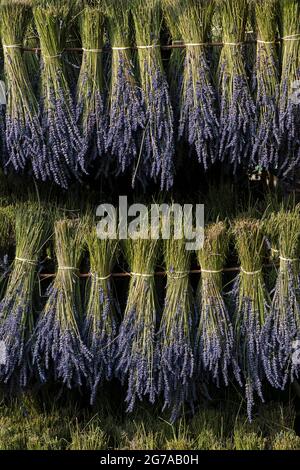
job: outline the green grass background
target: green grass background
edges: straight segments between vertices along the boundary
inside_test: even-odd
[[[300,438],[295,431],[296,411],[291,403],[271,402],[258,408],[253,422],[250,424],[241,405],[230,401],[201,407],[193,417],[183,418],[172,426],[163,415],[151,407],[140,405],[134,414],[128,416],[116,406],[114,410],[106,398],[99,396],[98,405],[92,408],[83,405],[68,392],[62,392],[61,396],[53,400],[44,396],[42,398],[32,393],[13,399],[2,398],[0,402],[0,450],[7,450],[162,450],[262,450],[266,449],[281,450],[300,450]]]

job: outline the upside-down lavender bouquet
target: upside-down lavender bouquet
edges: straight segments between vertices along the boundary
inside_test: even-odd
[[[68,388],[81,386],[87,375],[89,365],[90,355],[80,336],[80,324],[82,320],[82,311],[80,289],[80,281],[78,275],[80,262],[82,258],[83,238],[83,232],[84,224],[82,220],[74,219],[62,219],[55,222],[54,232],[55,238],[55,250],[58,266],[55,279],[47,291],[48,299],[35,328],[32,340],[32,348],[33,364],[42,383],[46,381],[51,372],[56,380],[62,381]]]
[[[25,169],[33,169],[35,176],[42,177],[40,162],[45,151],[43,135],[39,119],[39,108],[37,100],[34,94],[28,72],[21,49],[26,31],[31,17],[30,3],[26,0],[1,1],[0,12],[1,36],[4,54],[4,68],[7,86],[6,127],[5,138],[6,136],[6,147],[7,155],[4,156],[6,165],[11,166],[17,171],[22,171]]]
[[[294,346],[297,350],[297,342],[300,338],[300,224],[300,207],[296,206],[293,210],[288,211],[281,209],[277,214],[272,214],[268,221],[273,237],[278,240],[279,256],[279,269],[277,275],[277,281],[273,295],[270,314],[268,316],[263,331],[263,338],[262,343],[264,351],[263,357],[266,374],[268,379],[272,386],[283,389],[289,379],[293,382],[299,375],[300,370],[298,361],[293,361]]]
[[[42,60],[42,88],[41,92],[42,110],[42,122],[43,132],[47,142],[47,152],[40,156],[40,165],[42,178],[54,180],[57,185],[67,188],[70,177],[78,177],[85,168],[85,162],[83,158],[85,146],[85,141],[81,136],[76,121],[75,107],[66,76],[65,65],[63,57],[69,26],[73,16],[74,8],[71,2],[63,2],[59,0],[37,0],[33,8],[34,18],[40,40]]]
[[[161,189],[169,189],[173,186],[174,154],[174,143],[173,114],[167,81],[165,76],[160,47],[161,15],[160,0],[131,0],[131,11],[133,16],[138,54],[138,61],[140,78],[142,90],[142,98],[145,106],[146,118],[146,125],[141,140],[136,172],[140,164],[145,175],[152,178],[160,183]]]
[[[254,77],[256,88],[256,130],[253,145],[251,158],[254,165],[259,165],[265,169],[277,169],[278,165],[280,142],[279,119],[278,107],[279,103],[279,68],[278,45],[276,41],[278,34],[277,12],[276,8],[277,4],[277,0],[260,0],[254,2],[257,32],[257,54]]]
[[[164,409],[170,409],[171,414],[170,419],[173,423],[184,411],[185,402],[193,406],[193,387],[194,359],[193,351],[194,337],[194,331],[196,322],[195,315],[195,307],[192,289],[190,284],[189,275],[191,256],[191,252],[186,250],[186,243],[184,238],[178,240],[171,238],[165,241],[164,251],[165,263],[167,271],[167,281],[165,301],[157,338],[158,381],[158,393],[162,393],[164,402]]]
[[[119,171],[124,172],[127,168],[132,169],[137,159],[139,152],[139,144],[142,131],[145,127],[145,109],[142,101],[141,90],[136,80],[131,47],[132,45],[132,39],[130,23],[130,4],[121,0],[106,0],[106,10],[108,17],[108,24],[110,43],[112,47],[112,58],[110,86],[109,117],[109,128],[107,142],[107,150],[118,159]]]
[[[252,97],[244,60],[245,36],[248,7],[248,0],[218,0],[221,10],[221,15],[223,31],[223,46],[220,59],[219,68],[220,108],[220,135],[219,156],[221,160],[230,163],[235,171],[240,164],[247,168],[251,155],[252,145],[255,129],[254,125],[255,119],[255,105]]]
[[[219,134],[219,122],[217,114],[217,97],[213,82],[209,54],[210,50],[207,46],[210,36],[215,3],[213,0],[176,0],[174,10],[178,20],[178,27],[186,46],[181,101],[181,108],[179,128],[179,138],[185,137],[191,147],[195,149],[199,161],[205,169],[216,160],[217,152],[217,146]]]
[[[227,307],[224,301],[223,292],[222,274],[228,251],[229,236],[228,235],[228,229],[223,222],[216,222],[206,227],[203,247],[197,253],[198,259],[201,269],[201,278],[198,289],[197,300],[197,308],[199,312],[199,325],[197,331],[195,347],[195,353],[196,369],[198,374],[204,371],[209,373],[214,383],[219,387],[221,379],[228,386],[231,371],[240,383],[240,371],[234,353],[234,339],[233,328]]]
[[[236,247],[241,265],[240,272],[235,282],[233,290],[234,324],[235,331],[236,351],[237,356],[241,370],[242,380],[245,385],[245,389],[247,404],[247,411],[250,422],[252,418],[252,411],[254,404],[254,396],[255,392],[264,402],[262,387],[262,382],[265,377],[262,357],[263,351],[261,342],[262,330],[268,313],[269,305],[269,301],[262,270],[263,266],[263,257],[265,246],[261,222],[255,219],[243,218],[236,221],[233,228],[236,242]]]
[[[96,230],[96,220],[90,216],[87,221],[86,242],[89,253],[90,263],[90,277],[87,282],[85,298],[85,303],[83,327],[83,339],[91,355],[90,370],[88,378],[88,384],[91,391],[91,403],[94,403],[98,386],[105,380],[111,380],[114,374],[114,370],[117,350],[117,345],[116,338],[119,320],[118,315],[118,305],[115,296],[111,274],[116,259],[117,241],[108,239],[99,239]]]
[[[299,97],[297,91],[298,85],[300,78],[300,23],[299,19],[300,13],[300,3],[296,0],[280,0],[281,33],[282,37],[282,63],[281,86],[280,109],[280,120],[281,142],[282,146],[281,151],[281,171],[284,176],[294,169],[299,162],[300,158],[300,135],[299,131],[300,125],[300,114]]]
[[[5,349],[0,362],[0,380],[6,383],[10,382],[19,387],[26,387],[31,374],[31,356],[28,341],[33,331],[37,306],[35,294],[38,281],[38,263],[41,251],[47,240],[49,224],[49,216],[45,217],[45,211],[37,203],[28,203],[18,206],[16,213],[16,255],[14,259],[5,294],[0,304],[0,341],[4,343]]]
[[[148,397],[150,403],[154,403],[157,393],[157,362],[155,346],[155,337],[158,318],[158,307],[155,287],[154,272],[158,254],[158,240],[142,239],[133,240],[129,239],[125,244],[127,258],[131,271],[131,276],[126,308],[119,332],[118,341],[117,373],[123,383],[127,383],[127,393],[126,397],[127,409],[130,413],[134,408],[136,401]]]
[[[103,10],[98,1],[95,5],[91,4],[85,3],[79,17],[81,36],[83,51],[82,63],[79,76],[77,88],[77,117],[80,123],[81,132],[85,143],[82,150],[80,158],[83,162],[98,159],[100,166],[103,158],[107,133],[107,120],[105,108],[104,89],[103,59],[104,25],[104,15]]]

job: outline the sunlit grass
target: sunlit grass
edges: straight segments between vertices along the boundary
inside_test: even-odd
[[[259,408],[255,418],[251,424],[248,421],[245,412],[241,410],[238,404],[225,403],[217,407],[207,407],[199,410],[193,418],[182,418],[175,424],[170,423],[157,411],[142,405],[131,415],[126,415],[120,409],[115,410],[109,406],[104,397],[101,406],[86,408],[67,395],[62,401],[52,402],[45,396],[42,400],[31,395],[27,395],[9,402],[2,400],[0,404],[0,450],[107,450],[111,449],[124,450],[261,450],[265,449],[284,450],[300,450],[300,438],[294,430],[296,414],[292,404],[270,403]]]

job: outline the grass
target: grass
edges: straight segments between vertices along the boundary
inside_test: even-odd
[[[290,404],[271,403],[260,408],[253,422],[249,423],[244,412],[240,411],[239,405],[227,402],[225,409],[222,405],[200,409],[192,419],[183,418],[173,425],[164,420],[162,416],[142,406],[133,415],[122,415],[121,410],[115,411],[105,405],[106,399],[101,400],[103,404],[101,407],[87,408],[80,406],[73,397],[65,399],[64,404],[59,400],[54,404],[47,406],[47,399],[43,401],[38,397],[31,394],[12,400],[2,400],[0,404],[0,450],[7,450],[185,450],[300,450],[300,438],[294,430],[296,413],[294,407]]]

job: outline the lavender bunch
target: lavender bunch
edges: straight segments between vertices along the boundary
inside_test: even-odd
[[[160,0],[131,0],[131,9],[133,17],[138,51],[138,61],[142,91],[142,99],[145,105],[146,115],[146,126],[141,140],[139,158],[135,174],[138,169],[140,163],[144,173],[156,181],[160,181],[161,189],[170,189],[173,184],[174,133],[173,126],[173,114],[167,81],[164,72],[159,42],[161,19]]]
[[[5,360],[1,359],[0,372],[0,380],[5,383],[11,382],[21,387],[26,387],[32,371],[31,366],[31,355],[28,341],[34,327],[36,309],[35,294],[35,289],[38,282],[37,276],[38,262],[41,251],[46,241],[48,233],[48,222],[43,209],[38,204],[23,204],[17,208],[15,225],[16,241],[16,256],[11,269],[5,294],[0,304],[0,340],[5,346]]]
[[[300,336],[300,231],[300,222],[299,205],[292,210],[288,211],[281,209],[278,213],[272,214],[267,222],[279,249],[279,258],[280,262],[275,289],[273,295],[270,313],[267,318],[263,329],[262,344],[264,352],[263,356],[266,375],[271,385],[277,388],[284,389],[289,378],[292,381],[299,377],[299,365],[293,359],[293,349]]]
[[[55,222],[54,232],[55,238],[55,249],[58,265],[57,273],[54,281],[47,290],[48,299],[36,325],[33,337],[31,341],[33,364],[41,381],[46,382],[48,373],[53,372],[55,380],[61,381],[69,388],[81,386],[83,378],[87,378],[89,368],[90,354],[80,337],[79,323],[82,319],[82,311],[79,279],[78,275],[79,267],[82,255],[84,222],[77,220],[63,219]]]
[[[145,128],[145,111],[140,88],[136,80],[131,48],[132,44],[130,21],[130,8],[128,3],[121,0],[106,0],[106,9],[108,17],[108,24],[110,41],[112,48],[112,59],[110,87],[109,116],[109,128],[107,142],[107,150],[118,159],[119,171],[123,172],[127,169],[133,167],[134,163],[137,159],[139,151],[138,147],[142,130]]]
[[[158,362],[156,356],[155,339],[158,311],[155,288],[154,271],[158,253],[158,242],[150,239],[141,239],[133,240],[129,239],[126,243],[125,247],[128,261],[132,272],[124,317],[121,324],[118,339],[117,372],[123,383],[127,382],[127,391],[126,400],[128,412],[132,412],[137,400],[142,400],[147,396],[153,405],[157,394],[157,370]]]
[[[191,147],[195,148],[199,162],[206,170],[209,165],[215,161],[217,153],[217,146],[219,134],[219,122],[217,114],[217,106],[216,91],[213,85],[208,49],[205,45],[210,39],[211,27],[214,10],[215,2],[211,0],[176,0],[174,9],[178,19],[178,26],[182,37],[186,45],[186,51],[181,98],[181,108],[179,128],[179,138],[185,137]]]
[[[195,356],[198,372],[208,372],[215,383],[219,388],[220,382],[220,378],[227,386],[229,382],[231,369],[240,383],[240,370],[235,357],[233,328],[227,307],[222,296],[222,272],[227,256],[229,240],[228,231],[226,225],[222,222],[216,222],[206,227],[205,232],[204,244],[202,249],[197,252],[198,260],[201,267],[201,280],[198,287],[197,304],[199,312],[199,325],[197,331],[195,350]]]
[[[280,132],[279,127],[279,115],[278,111],[279,99],[279,66],[278,47],[276,40],[278,28],[277,19],[277,12],[276,8],[278,4],[277,0],[260,0],[254,2],[257,31],[257,55],[254,76],[256,87],[256,132],[254,138],[251,158],[254,165],[258,164],[263,168],[268,169],[277,169],[279,162]]]
[[[281,159],[281,173],[285,176],[289,173],[299,164],[300,156],[300,135],[299,131],[300,125],[300,112],[299,99],[297,95],[297,84],[300,79],[300,24],[299,20],[300,12],[300,3],[296,0],[280,0],[281,35],[283,40],[282,60],[281,90],[279,115],[280,119],[281,142],[282,146],[281,150],[282,154]]]
[[[93,160],[100,159],[103,155],[105,150],[107,131],[107,119],[105,107],[104,79],[103,66],[103,54],[102,54],[104,39],[104,15],[103,10],[98,2],[95,6],[86,3],[80,14],[80,25],[83,53],[82,62],[77,87],[77,112],[84,143],[79,160],[85,163],[88,159]]]
[[[66,76],[65,64],[63,58],[69,26],[72,19],[74,6],[69,2],[62,2],[58,0],[37,0],[33,9],[35,24],[39,35],[43,65],[42,72],[42,122],[43,132],[47,142],[47,151],[40,156],[40,165],[42,178],[52,180],[61,187],[67,188],[69,180],[73,177],[78,178],[85,169],[85,163],[84,159],[86,143],[82,137],[76,122],[76,116],[75,107]]]
[[[5,136],[6,140],[5,151],[5,166],[11,166],[17,171],[27,170],[32,168],[35,175],[38,178],[42,177],[40,165],[40,160],[45,151],[45,146],[42,129],[39,120],[39,106],[33,90],[25,61],[21,49],[26,31],[31,18],[30,2],[26,0],[13,0],[11,1],[2,1],[0,5],[0,14],[1,36],[4,54],[4,69],[7,86],[7,100],[5,126]],[[2,136],[4,136],[4,127],[1,123]]]
[[[254,405],[254,397],[255,391],[263,402],[262,383],[265,377],[263,365],[264,361],[263,356],[263,350],[261,341],[263,325],[268,314],[269,304],[268,294],[265,285],[262,271],[264,248],[265,248],[261,222],[254,219],[240,219],[235,222],[233,230],[236,241],[236,246],[241,265],[241,269],[234,286],[233,292],[234,310],[234,322],[236,345],[236,352],[241,370],[242,375],[242,379],[245,384],[248,417],[251,422],[252,416],[252,409]]]
[[[91,276],[87,283],[85,299],[85,312],[83,326],[83,339],[91,355],[90,370],[88,378],[88,382],[91,393],[91,403],[94,403],[98,386],[105,380],[111,380],[114,374],[114,370],[117,351],[117,344],[116,339],[118,328],[118,323],[117,312],[118,306],[114,294],[111,275],[115,260],[117,245],[117,241],[106,239],[103,240],[98,238],[96,230],[96,221],[90,216],[87,224],[86,243],[88,248],[90,260],[90,270]]]
[[[159,362],[158,381],[158,393],[163,393],[164,404],[163,409],[170,409],[171,413],[170,421],[174,422],[183,411],[186,402],[193,406],[193,387],[194,361],[193,346],[194,342],[193,335],[195,324],[195,305],[189,279],[191,252],[186,250],[185,238],[179,240],[171,238],[165,242],[165,262],[167,270],[167,280],[166,293],[163,312],[157,339],[157,358]]]
[[[221,161],[226,161],[233,165],[233,170],[236,171],[237,167],[242,164],[248,167],[248,162],[251,156],[253,138],[255,131],[255,105],[252,98],[245,65],[244,56],[244,47],[246,26],[247,22],[248,0],[217,0],[221,8],[221,13],[223,32],[223,39],[224,45],[221,53],[219,67],[220,109],[220,136],[219,157]]]

